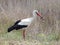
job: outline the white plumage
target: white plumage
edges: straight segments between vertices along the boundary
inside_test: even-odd
[[[25,19],[22,19],[21,22],[18,23],[18,25],[30,25],[33,19],[34,18],[29,18]]]

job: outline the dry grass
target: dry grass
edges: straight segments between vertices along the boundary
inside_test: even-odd
[[[37,45],[59,45],[60,43],[60,0],[12,0],[14,1],[10,0],[0,0],[0,45],[34,45],[32,44]],[[26,29],[27,31],[26,38],[25,42],[22,38],[22,31],[20,30],[17,31],[15,30],[9,33],[7,31],[8,27],[12,25],[13,25],[13,24],[16,20],[25,18],[30,17],[32,16],[32,12],[35,8],[36,9],[40,10],[41,13],[44,18],[44,20],[41,20],[38,16],[37,19],[35,19],[31,25],[31,26]]]
[[[0,24],[0,28],[1,30],[0,30],[1,32],[0,32],[0,45],[33,45],[34,44],[34,45],[57,45],[58,44],[59,45],[60,44],[60,41],[59,40],[60,40],[60,36],[59,33],[57,34],[57,33],[51,33],[51,34],[50,33],[47,34],[47,33],[43,33],[43,32],[40,33],[40,32],[35,33],[34,31],[36,30],[33,30],[33,33],[31,32],[32,30],[31,28],[28,28],[29,30],[27,31],[26,40],[24,41],[22,37],[22,31],[21,30],[18,30],[17,31],[15,30],[9,33],[7,32],[7,28],[15,22],[14,22],[5,18],[3,20],[4,20],[4,23],[2,23]],[[8,22],[6,23],[6,21]],[[32,28],[34,28],[34,26]],[[7,20],[8,20],[8,21]],[[2,22],[2,21],[1,21]],[[4,23],[5,23],[5,24]],[[3,25],[4,24],[4,25]],[[32,24],[33,25],[33,24]]]
[[[22,40],[18,41],[14,40],[6,40],[8,41],[4,40],[0,40],[0,45],[60,45],[60,41],[56,42],[57,41],[47,42],[40,42],[36,40],[30,40],[32,41],[25,40],[27,41]]]

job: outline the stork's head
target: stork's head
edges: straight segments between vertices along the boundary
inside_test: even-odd
[[[44,18],[42,17],[40,12],[38,10],[34,10],[33,13],[34,16],[38,16],[41,17],[42,20]]]

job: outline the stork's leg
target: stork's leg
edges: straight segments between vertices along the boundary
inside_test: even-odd
[[[27,30],[23,30],[23,38],[25,41],[25,31]]]

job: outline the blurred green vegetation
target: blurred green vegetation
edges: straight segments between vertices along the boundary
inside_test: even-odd
[[[60,45],[60,0],[56,1],[58,0],[32,0],[34,1],[30,0],[16,0],[18,1],[14,0],[0,0],[0,5],[1,3],[0,8],[0,45]],[[30,25],[30,30],[29,28],[27,29],[28,31],[27,30],[26,40],[23,40],[22,34],[22,30],[13,30],[12,32],[8,33],[7,30],[9,27],[13,25],[15,20],[26,18],[32,16],[32,12],[34,9],[38,9],[41,13],[44,19],[45,20],[40,20],[40,18],[38,18],[36,19],[34,25],[33,23],[31,27]]]

